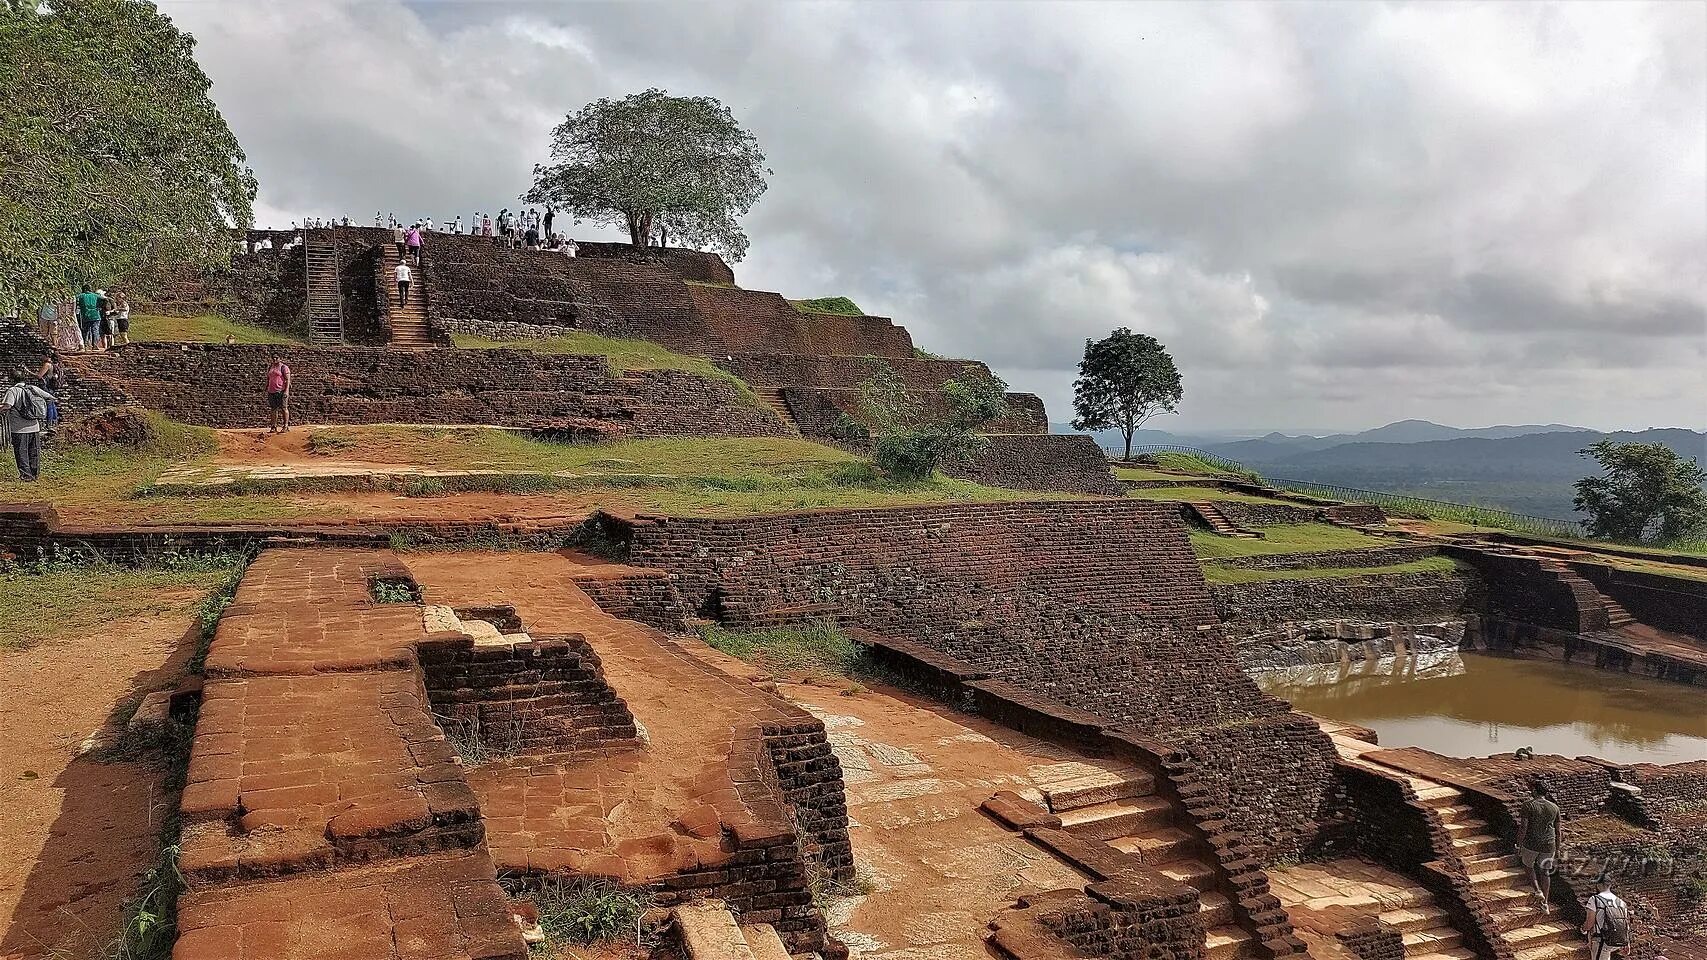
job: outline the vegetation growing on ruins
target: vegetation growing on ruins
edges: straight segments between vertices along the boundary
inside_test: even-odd
[[[849,298],[841,296],[809,299],[789,300],[790,304],[803,313],[817,313],[853,316],[864,316],[864,311]]]
[[[632,370],[679,370],[730,383],[753,402],[758,403],[756,396],[744,381],[706,359],[676,353],[656,342],[638,339],[613,338],[586,331],[575,331],[564,335],[537,339],[493,340],[470,335],[452,334],[454,346],[466,349],[524,349],[546,354],[603,356],[613,372],[619,374]]]
[[[551,163],[534,167],[534,184],[524,198],[527,202],[555,206],[579,220],[624,227],[636,247],[652,246],[660,232],[674,245],[713,249],[738,262],[749,244],[738,222],[764,192],[769,171],[757,141],[721,102],[712,97],[674,97],[654,88],[616,100],[602,98],[569,115],[553,132]]]
[[[1230,501],[1251,503],[1288,505],[1286,501],[1215,487],[1182,486],[1184,487],[1142,488],[1127,491],[1127,496],[1140,499],[1175,501]]]
[[[872,462],[884,473],[898,480],[915,482],[930,478],[939,466],[962,464],[987,447],[988,441],[976,431],[986,423],[1008,414],[1006,383],[979,367],[968,367],[958,376],[942,384],[941,392],[948,408],[947,413],[930,416],[891,366],[882,363],[862,386],[860,406],[872,446]]]
[[[167,275],[188,265],[218,266],[229,257],[228,227],[251,223],[255,183],[238,143],[208,93],[210,82],[192,56],[193,40],[150,4],[113,0],[0,4],[0,60],[12,66],[0,74],[0,185],[0,300],[64,298],[85,283],[104,285],[116,279]]]
[[[1204,563],[1203,568],[1206,579],[1211,583],[1230,584],[1282,580],[1344,579],[1370,575],[1420,573],[1446,573],[1458,568],[1451,558],[1435,556],[1404,563],[1367,567],[1316,568],[1292,569],[1258,569],[1230,567],[1213,563]]]
[[[536,885],[508,884],[510,896],[531,900],[538,914],[538,923],[546,938],[539,951],[547,955],[574,955],[561,953],[566,947],[605,942],[639,942],[641,917],[652,905],[652,896],[644,891],[626,889],[606,879],[578,877],[569,879],[547,878]]]
[[[131,339],[140,342],[178,342],[225,343],[228,338],[235,344],[300,344],[301,340],[279,329],[253,325],[231,320],[218,314],[205,314],[188,317],[162,316],[139,314],[131,318]]]
[[[1174,411],[1183,395],[1182,381],[1173,360],[1159,340],[1121,327],[1099,342],[1087,340],[1074,387],[1075,430],[1120,429],[1125,442],[1123,459],[1131,460],[1132,436],[1152,415]]]
[[[829,620],[759,631],[741,632],[727,630],[717,625],[702,626],[700,633],[707,644],[720,651],[763,667],[779,675],[808,675],[825,672],[844,677],[854,676],[864,656],[862,648]]]
[[[1263,534],[1262,538],[1225,537],[1201,530],[1190,530],[1189,535],[1194,549],[1200,559],[1209,560],[1272,554],[1318,552],[1394,546],[1395,541],[1365,534],[1355,530],[1324,523],[1303,523],[1266,526],[1254,529]]]
[[[161,563],[139,567],[124,567],[102,562],[62,560],[4,572],[4,589],[0,591],[0,647],[15,649],[75,634],[134,617],[162,616],[192,608],[199,598],[225,581],[234,565],[232,558],[175,558]]]

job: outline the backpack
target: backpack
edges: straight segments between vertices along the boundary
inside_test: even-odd
[[[47,420],[47,408],[45,403],[41,398],[36,388],[28,384],[19,384],[22,388],[22,396],[16,408],[17,416],[23,420],[39,422]]]
[[[1628,907],[1621,900],[1598,898],[1596,935],[1602,944],[1611,947],[1625,947],[1630,945],[1630,920]]]

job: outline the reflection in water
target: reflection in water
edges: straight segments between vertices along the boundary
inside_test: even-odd
[[[1707,758],[1707,690],[1582,666],[1452,651],[1431,656],[1389,657],[1374,661],[1283,668],[1253,674],[1260,686],[1308,713],[1376,729],[1382,746],[1418,746],[1448,755],[1468,757],[1510,752],[1527,745],[1540,754],[1591,755],[1616,762],[1672,762]]]

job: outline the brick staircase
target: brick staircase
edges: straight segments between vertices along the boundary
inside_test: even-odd
[[[1176,881],[1197,889],[1208,960],[1244,960],[1262,953],[1259,942],[1235,920],[1234,904],[1220,889],[1214,855],[1196,834],[1176,826],[1190,821],[1174,803],[1154,793],[1154,777],[1136,767],[1096,772],[1071,781],[1042,786],[1046,805],[1062,820],[1062,829],[1084,839],[1105,841]]]
[[[774,410],[783,423],[798,434],[799,425],[788,406],[781,388],[771,387],[754,387],[753,391],[764,404]]]
[[[680,941],[686,960],[792,960],[775,928],[767,923],[739,923],[723,901],[712,899],[693,902],[675,908],[671,913],[675,932]],[[816,953],[806,955],[799,960],[818,957]]]
[[[1231,522],[1213,501],[1191,501],[1188,505],[1210,529],[1214,533],[1221,536],[1243,538],[1261,538],[1262,534],[1241,528]]]
[[[1587,957],[1586,945],[1572,923],[1542,911],[1527,873],[1509,843],[1499,837],[1465,800],[1458,790],[1445,786],[1434,786],[1417,791],[1418,799],[1433,811],[1449,834],[1454,851],[1466,865],[1473,894],[1486,905],[1502,940],[1510,947],[1516,960],[1561,960]]]
[[[434,346],[426,318],[425,306],[426,298],[424,271],[411,263],[412,275],[408,303],[400,305],[397,301],[397,290],[394,272],[402,257],[395,243],[382,244],[377,281],[386,295],[387,308],[385,321],[389,336],[389,347],[402,350],[419,350],[430,349]]]
[[[1602,595],[1602,604],[1607,614],[1609,627],[1616,629],[1635,622],[1635,618],[1620,604],[1611,598]]]
[[[335,241],[331,230],[306,230],[304,236],[306,299],[306,308],[310,341],[316,344],[341,344],[344,339],[342,308],[341,281]]]
[[[1600,593],[1594,585],[1579,575],[1564,561],[1540,556],[1536,561],[1538,568],[1566,587],[1571,593],[1580,612],[1581,632],[1588,633],[1603,629],[1612,628],[1633,622],[1633,618],[1622,607]],[[1622,617],[1622,622],[1614,623],[1614,615]],[[1604,625],[1595,621],[1602,617],[1607,621]]]

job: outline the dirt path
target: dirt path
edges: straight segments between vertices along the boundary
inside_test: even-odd
[[[172,614],[114,622],[83,634],[0,654],[0,725],[7,734],[0,756],[0,848],[8,853],[0,862],[0,958],[96,958],[120,933],[124,903],[158,855],[157,837],[162,816],[176,801],[163,793],[163,772],[146,763],[104,763],[76,755],[80,743],[104,724],[114,706],[139,692],[169,685],[182,672],[195,647],[189,612],[202,593],[187,589],[161,598],[180,602]]]

